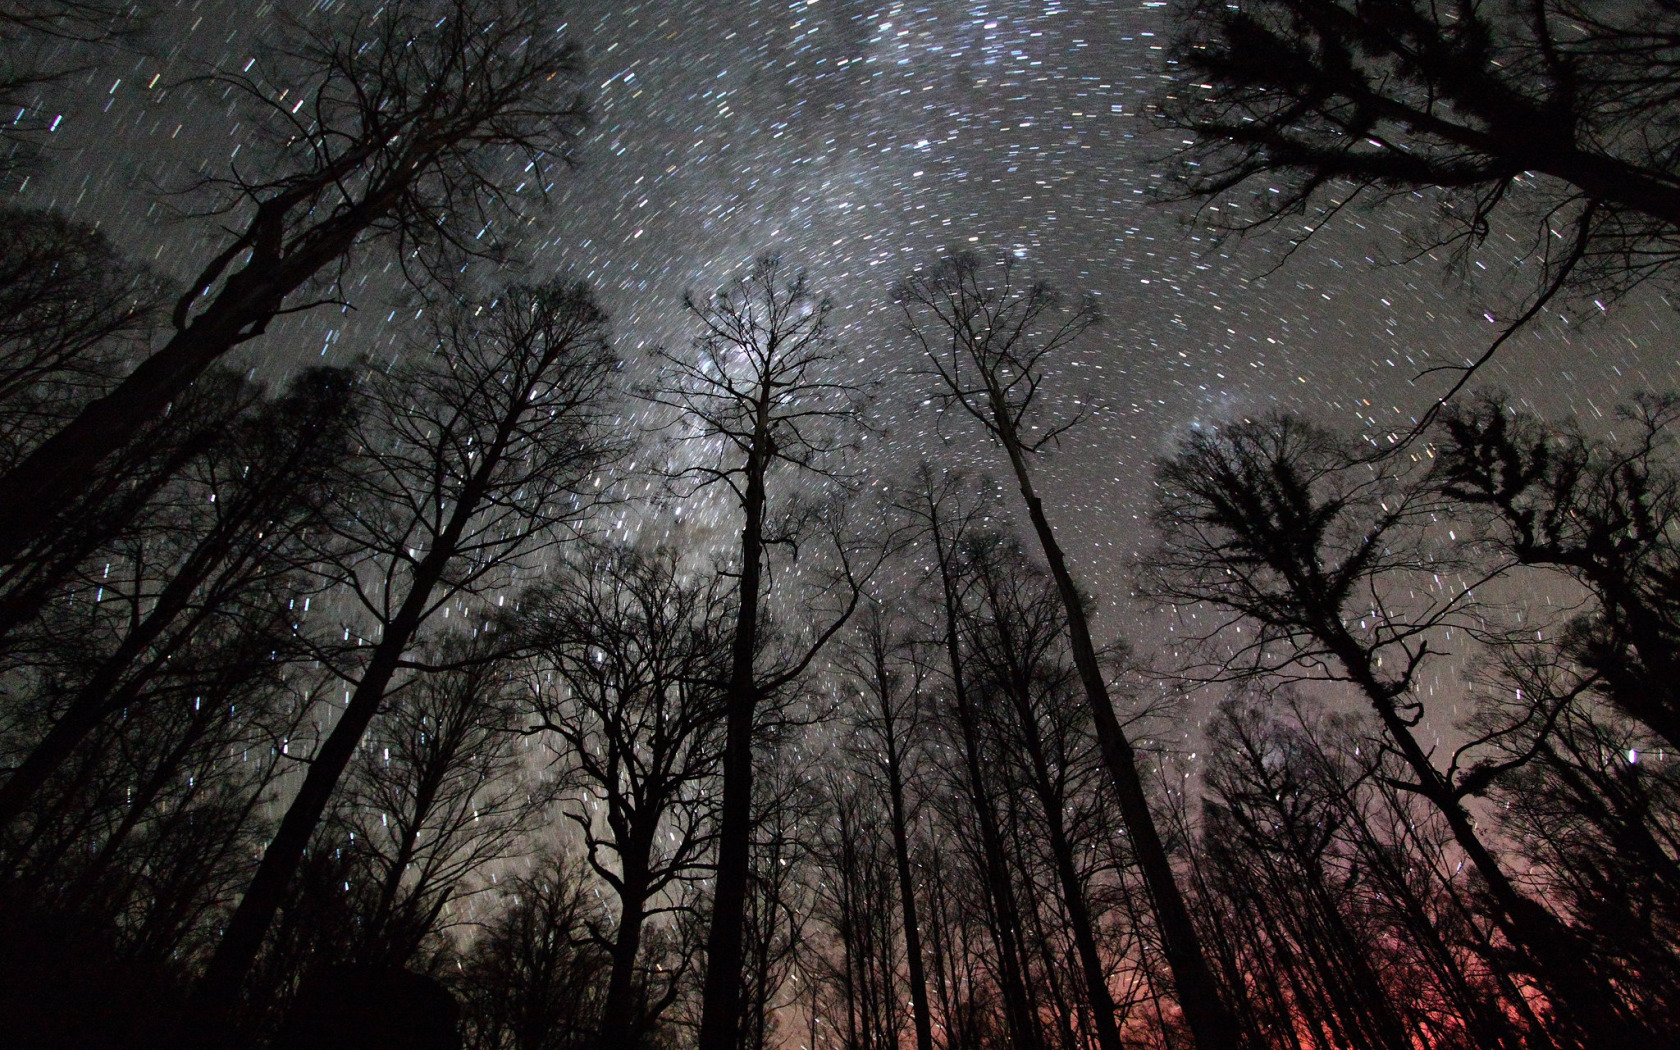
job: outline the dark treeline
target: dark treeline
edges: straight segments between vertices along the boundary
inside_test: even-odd
[[[1680,582],[1680,401],[1637,396],[1611,421],[1541,420],[1498,394],[1451,399],[1410,435],[1345,434],[1288,414],[1233,420],[1193,432],[1154,465],[1153,548],[1133,566],[1092,566],[1062,551],[1058,493],[1040,487],[1036,465],[1081,423],[1063,364],[1094,341],[1095,307],[977,256],[930,260],[892,290],[929,414],[995,453],[998,481],[935,462],[865,482],[858,465],[884,360],[843,344],[821,290],[774,258],[683,306],[692,338],[633,375],[612,353],[610,318],[582,283],[508,280],[521,245],[486,234],[535,217],[585,125],[577,52],[544,16],[513,4],[405,0],[334,8],[289,26],[278,66],[181,84],[249,106],[264,175],[206,182],[220,236],[183,284],[136,264],[92,226],[17,206],[0,223],[0,1036],[16,1046],[621,1048],[1527,1050],[1673,1045],[1680,1033]],[[1294,171],[1292,206],[1305,207],[1328,179],[1398,179],[1286,152],[1300,114],[1240,136],[1227,124],[1266,79],[1239,59],[1285,32],[1358,41],[1361,55],[1429,35],[1408,3],[1350,29],[1332,1],[1272,0],[1264,19],[1194,7],[1185,25],[1193,75],[1226,87],[1167,114],[1237,153],[1193,193],[1217,196],[1270,169]],[[99,52],[144,36],[136,12],[91,1],[0,10],[10,175],[38,163],[31,112],[63,82],[42,41]],[[396,357],[252,380],[266,328],[290,312],[329,307],[375,272],[404,303]],[[1144,660],[1094,616],[1096,572],[1134,584],[1173,649]],[[1580,182],[1577,206],[1644,216],[1616,245],[1667,236],[1653,196]],[[1555,261],[1542,297],[1594,278],[1612,236],[1588,214],[1578,257]],[[1542,6],[1512,39],[1568,59],[1540,30],[1565,15],[1608,37],[1633,29]],[[1467,191],[1486,211],[1504,200],[1495,170]],[[1436,25],[1438,66],[1474,44]],[[1464,12],[1493,39],[1509,19]]]

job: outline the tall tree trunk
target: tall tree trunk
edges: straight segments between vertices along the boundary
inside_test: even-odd
[[[611,950],[612,961],[599,1032],[600,1050],[626,1050],[635,1046],[640,1034],[642,1012],[635,998],[636,962],[639,954],[648,895],[649,876],[650,836],[640,835],[638,830],[636,841],[621,856],[620,886],[619,891],[620,915]]]
[[[889,802],[895,862],[913,1014],[918,1050],[933,1050],[931,1019],[913,876],[909,853],[907,820],[901,764],[897,741],[891,729],[893,723],[884,698],[882,715],[887,734]]]
[[[1404,761],[1418,779],[1421,793],[1443,817],[1456,843],[1485,883],[1493,920],[1510,940],[1522,948],[1534,965],[1545,992],[1592,1045],[1609,1049],[1650,1039],[1650,1034],[1614,1008],[1620,999],[1605,978],[1583,963],[1584,949],[1571,929],[1514,885],[1474,828],[1474,822],[1451,786],[1434,765],[1394,705],[1393,690],[1378,678],[1369,654],[1342,626],[1325,624],[1318,633],[1372,705]]]
[[[0,786],[0,830],[10,826],[46,782],[100,723],[139,694],[152,672],[166,664],[169,652],[153,652],[147,662],[148,672],[122,683],[123,676],[141,655],[147,653],[189,605],[193,593],[205,583],[237,534],[235,530],[217,530],[198,547],[182,568],[159,593],[150,610],[86,681],[49,731]],[[216,590],[226,594],[236,588],[247,557],[243,555],[227,568]]]
[[[194,991],[214,1016],[224,1014],[236,1001],[291,880],[354,752],[383,702],[386,690],[403,656],[424,621],[432,595],[453,557],[471,518],[489,488],[490,479],[505,449],[512,419],[504,420],[496,441],[487,448],[474,474],[469,477],[445,526],[432,547],[416,567],[410,587],[395,615],[387,624],[363,674],[331,734],[309,764],[303,784],[292,801]]]
[[[1221,999],[1188,908],[1176,882],[1169,855],[1155,823],[1133,749],[1117,717],[1096,654],[1081,598],[1030,478],[1023,449],[1000,395],[994,388],[991,410],[1036,534],[1066,610],[1073,657],[1090,706],[1098,743],[1148,890],[1182,1011],[1199,1050],[1219,1050],[1240,1045],[1240,1030]]]
[[[742,1022],[745,909],[750,871],[754,723],[758,689],[755,670],[763,551],[763,523],[766,501],[766,452],[756,443],[750,454],[743,503],[739,600],[726,702],[726,739],[722,765],[723,793],[719,825],[712,919],[707,939],[706,974],[702,992],[702,1014],[697,1050],[735,1050]]]
[[[0,521],[0,563],[12,560],[53,525],[100,477],[100,463],[132,441],[146,423],[164,413],[213,363],[239,345],[262,334],[290,294],[350,248],[359,232],[388,212],[389,200],[365,201],[332,220],[335,224],[302,248],[281,256],[282,225],[292,204],[280,199],[261,204],[242,243],[253,250],[249,262],[225,281],[220,292],[203,312],[182,325],[163,346],[144,360],[109,393],[91,402],[72,420],[0,477],[0,505],[8,509]]]
[[[4,640],[39,614],[68,576],[103,544],[113,539],[150,503],[153,497],[211,443],[205,433],[194,433],[179,443],[164,461],[135,481],[134,470],[115,470],[90,492],[84,493],[87,506],[101,508],[99,527],[51,543],[43,550],[32,552],[26,562],[0,557],[0,585],[8,588],[0,603],[0,640]],[[115,507],[105,501],[116,500]]]
[[[191,727],[164,756],[146,779],[127,801],[127,809],[117,827],[110,832],[94,857],[77,877],[66,896],[73,910],[79,910],[93,894],[99,881],[131,834],[144,818],[154,802],[173,778],[177,770],[211,727],[211,723],[216,716],[208,712],[201,712],[205,717],[196,719]],[[177,809],[185,809],[179,803]]]
[[[952,960],[955,950],[952,940],[952,924],[946,904],[946,886],[944,880],[944,870],[939,851],[933,849],[929,854],[929,896],[931,961],[934,979],[934,990],[940,1005],[943,1027],[946,1031],[947,1050],[960,1043],[959,1032],[961,1024],[958,1019],[953,990],[956,980]]]
[[[1081,969],[1098,1045],[1103,1050],[1124,1050],[1115,1018],[1115,1007],[1096,939],[1094,925],[1067,831],[1061,800],[1052,787],[1043,749],[1036,730],[1028,729],[1035,790],[1047,818],[1047,835]],[[1030,712],[1020,711],[1021,718],[1030,717]]]

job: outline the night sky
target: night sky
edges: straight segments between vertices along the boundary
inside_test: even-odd
[[[1530,280],[1519,264],[1513,284],[1496,275],[1514,262],[1497,235],[1460,281],[1437,259],[1385,266],[1407,250],[1401,232],[1428,217],[1426,205],[1345,212],[1274,272],[1290,231],[1217,246],[1187,207],[1153,201],[1170,177],[1166,156],[1178,139],[1150,130],[1146,102],[1163,89],[1169,13],[1164,3],[817,0],[667,0],[632,4],[595,1],[557,7],[586,50],[595,124],[530,241],[533,274],[565,273],[591,281],[612,313],[622,354],[687,343],[679,297],[720,287],[758,253],[778,252],[834,300],[847,359],[886,383],[875,411],[886,434],[870,455],[879,475],[921,453],[1000,470],[969,431],[942,445],[914,383],[898,373],[909,362],[890,288],[910,269],[956,249],[1012,253],[1026,271],[1097,297],[1107,318],[1052,386],[1098,411],[1041,469],[1041,489],[1078,572],[1111,609],[1101,630],[1151,634],[1125,598],[1128,559],[1147,544],[1148,464],[1190,426],[1282,407],[1380,436],[1420,415],[1448,379],[1413,380],[1422,368],[1478,355]],[[72,81],[46,164],[25,186],[24,199],[100,223],[135,257],[179,277],[198,265],[209,221],[169,217],[193,198],[164,195],[202,166],[223,171],[243,139],[223,106],[169,84],[214,62],[240,69],[263,52],[252,38],[270,22],[269,5],[207,1],[166,8],[139,49]],[[1674,385],[1671,308],[1648,290],[1605,311],[1585,300],[1535,326],[1504,350],[1479,385],[1500,387],[1547,413],[1608,411],[1622,394]],[[358,289],[355,315],[325,309],[277,329],[246,354],[262,375],[277,379],[300,363],[390,352],[389,306],[374,284]]]

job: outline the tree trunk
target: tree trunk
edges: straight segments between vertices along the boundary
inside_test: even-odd
[[[1421,793],[1443,817],[1460,849],[1485,882],[1494,920],[1504,934],[1527,953],[1548,996],[1596,1047],[1611,1048],[1638,1044],[1651,1036],[1614,1009],[1619,998],[1606,980],[1582,962],[1585,953],[1571,930],[1547,910],[1517,889],[1475,831],[1472,819],[1394,707],[1392,691],[1378,679],[1366,651],[1342,627],[1323,625],[1319,632],[1355,684],[1365,693],[1399,752],[1420,782]]]
[[[1034,788],[1047,819],[1047,834],[1081,968],[1098,1045],[1103,1050],[1124,1050],[1115,1018],[1115,1007],[1098,947],[1091,915],[1066,829],[1062,800],[1052,786],[1043,746],[1036,729],[1028,720],[1033,714],[1018,696],[1016,702],[1018,717],[1022,718],[1033,767]]]
[[[139,692],[149,674],[117,688],[129,666],[155,643],[188,606],[192,594],[207,580],[237,534],[237,529],[220,529],[205,539],[179,573],[160,592],[149,612],[79,690],[63,714],[0,787],[0,831],[8,827],[21,814],[36,793],[91,732],[114,711],[119,710]],[[152,669],[164,665],[168,653],[157,653],[147,662]],[[244,567],[244,557],[229,566],[222,579]]]
[[[918,1050],[933,1050],[931,1020],[914,883],[908,848],[908,833],[901,765],[897,742],[891,729],[892,723],[883,698],[883,717],[887,732],[888,780],[893,842],[913,1014]]]
[[[0,477],[0,505],[9,509],[0,522],[0,563],[12,560],[45,531],[98,479],[100,463],[130,442],[147,422],[162,415],[214,362],[243,343],[259,336],[284,307],[285,299],[334,260],[348,252],[362,231],[385,216],[401,190],[419,174],[411,174],[294,239],[289,255],[283,242],[286,217],[295,202],[283,196],[260,203],[247,231],[233,247],[250,246],[251,256],[244,266],[226,279],[220,291],[202,313],[188,321],[182,318],[170,340],[143,361],[109,393],[89,403],[71,421]],[[182,312],[192,304],[188,297],[176,308]]]
[[[468,522],[487,489],[490,475],[499,459],[500,447],[488,448],[477,472],[471,477],[437,543],[416,568],[413,581],[395,616],[389,621],[363,675],[328,739],[311,761],[303,783],[284,816],[196,988],[195,995],[215,1014],[223,1014],[235,1003],[290,882],[354,752],[379,709],[401,659],[424,620],[431,596],[452,557]]]
[[[650,852],[639,840],[621,856],[620,891],[620,916],[611,951],[612,962],[599,1033],[600,1050],[627,1050],[635,1046],[640,1034],[640,1011],[635,1000],[635,966],[639,953],[648,893]]]
[[[1188,908],[1176,882],[1169,856],[1156,826],[1133,750],[1115,713],[1095,651],[1081,599],[1062,552],[1032,486],[1023,451],[1006,411],[994,396],[993,414],[1040,544],[1066,610],[1073,658],[1089,702],[1101,753],[1117,795],[1121,813],[1146,883],[1182,1012],[1200,1050],[1219,1050],[1240,1045],[1240,1030],[1220,998]]]
[[[431,581],[416,584],[386,631],[343,713],[325,743],[310,762],[304,782],[288,808],[198,984],[195,995],[214,1010],[225,1011],[237,1000],[292,878],[344,772],[366,730],[380,708],[389,683],[421,620],[421,614],[432,590]]]
[[[766,456],[756,444],[750,455],[743,505],[744,519],[741,542],[741,579],[736,628],[731,651],[731,672],[727,694],[726,737],[722,768],[723,785],[711,925],[707,936],[707,955],[698,1050],[736,1050],[743,1010],[744,921],[750,867],[754,720],[758,696],[755,668],[762,567]]]

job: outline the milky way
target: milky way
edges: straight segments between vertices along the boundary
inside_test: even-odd
[[[594,0],[556,14],[586,49],[594,125],[527,243],[534,271],[588,278],[610,308],[624,354],[686,341],[680,296],[721,286],[757,254],[780,253],[834,300],[847,358],[872,377],[892,376],[875,411],[886,435],[872,464],[881,472],[920,453],[995,469],[977,440],[940,441],[911,379],[890,289],[908,270],[957,249],[1010,253],[1029,271],[1098,298],[1107,321],[1053,381],[1057,394],[1098,410],[1044,466],[1044,490],[1072,557],[1109,607],[1124,608],[1127,559],[1146,543],[1147,464],[1188,427],[1279,408],[1308,412],[1328,423],[1378,436],[1419,416],[1447,378],[1414,381],[1422,368],[1476,356],[1518,294],[1470,265],[1470,280],[1451,278],[1438,258],[1397,266],[1413,216],[1404,206],[1342,214],[1285,262],[1289,229],[1239,244],[1215,244],[1187,206],[1159,203],[1176,139],[1150,128],[1148,101],[1166,88],[1169,11],[1163,3],[674,0],[621,4]],[[213,63],[240,68],[262,57],[257,35],[273,21],[270,7],[207,1],[165,9],[139,51],[102,64],[72,83],[47,166],[24,187],[25,199],[101,223],[142,258],[177,276],[190,268],[211,222],[168,217],[192,201],[157,192],[237,161],[242,132],[226,109],[172,83]],[[1535,326],[1504,351],[1484,378],[1544,411],[1606,412],[1622,394],[1671,385],[1676,374],[1667,303],[1648,291],[1601,313],[1589,302]],[[354,316],[325,309],[281,328],[247,356],[272,377],[302,362],[385,352],[387,311],[362,300]],[[1483,258],[1511,265],[1491,242]]]

